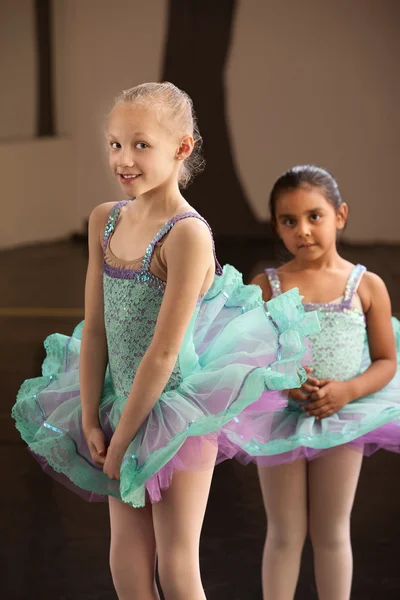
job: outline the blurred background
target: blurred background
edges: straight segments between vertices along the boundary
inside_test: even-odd
[[[83,315],[83,290],[86,265],[86,226],[88,215],[97,203],[121,199],[120,191],[108,172],[104,135],[107,113],[119,91],[145,81],[170,80],[190,94],[197,112],[207,166],[185,195],[212,226],[220,261],[236,265],[248,280],[252,273],[279,262],[280,256],[268,220],[268,194],[277,176],[294,164],[315,163],[333,172],[350,207],[350,218],[342,242],[343,255],[382,275],[389,289],[395,313],[400,313],[400,207],[397,191],[400,151],[399,109],[400,2],[393,0],[157,0],[0,0],[0,174],[1,178],[0,263],[1,445],[1,468],[6,479],[1,504],[10,517],[0,521],[2,584],[7,599],[114,599],[107,561],[108,530],[106,506],[86,504],[45,476],[30,457],[8,417],[21,380],[40,374],[43,339],[51,332],[69,333]],[[204,581],[209,600],[260,600],[259,570],[265,524],[255,469],[227,463],[217,468],[204,529],[202,552]],[[382,452],[365,461],[353,517],[355,561],[354,599],[400,598],[399,550],[400,520],[399,458]],[[312,556],[307,546],[296,600],[317,598],[312,577]]]

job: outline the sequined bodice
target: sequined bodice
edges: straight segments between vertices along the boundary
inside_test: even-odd
[[[165,289],[166,283],[150,272],[150,265],[156,244],[164,237],[177,221],[189,217],[195,217],[204,220],[196,213],[184,213],[168,221],[158,233],[149,245],[142,262],[138,269],[117,268],[104,262],[103,279],[105,328],[107,339],[110,375],[116,394],[124,398],[128,396],[138,367],[152,340]],[[116,226],[121,208],[126,202],[116,204],[111,212],[105,228],[104,239],[104,249],[106,249],[110,237]],[[181,381],[180,368],[178,359],[165,389],[167,391],[176,388]]]
[[[366,268],[361,265],[356,265],[352,271],[343,297],[338,301],[323,304],[309,303],[304,304],[306,311],[319,310],[321,329],[320,333],[309,337],[311,349],[313,373],[317,378],[330,378],[340,380],[347,380],[356,376],[360,371],[366,332],[366,326],[364,314],[355,301],[357,287]],[[279,278],[275,269],[268,269],[267,271],[274,297],[282,293]]]

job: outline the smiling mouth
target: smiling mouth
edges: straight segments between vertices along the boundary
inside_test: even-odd
[[[142,175],[140,174],[128,174],[118,173],[118,177],[123,181],[127,181],[128,182],[133,181],[140,177]]]

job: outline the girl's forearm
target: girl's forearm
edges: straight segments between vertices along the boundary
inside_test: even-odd
[[[366,371],[360,375],[348,381],[352,400],[353,401],[376,392],[386,386],[393,378],[396,372],[397,366],[396,359],[379,359],[374,361]]]
[[[176,353],[162,353],[154,350],[150,347],[143,358],[137,371],[131,390],[112,440],[112,443],[127,447],[148,415],[162,393],[172,373],[178,357]]]
[[[80,383],[83,426],[99,426],[99,421],[98,410],[99,408],[107,363],[107,344],[105,334],[86,331],[84,326],[82,337],[80,359]]]

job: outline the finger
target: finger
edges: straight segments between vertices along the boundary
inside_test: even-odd
[[[309,377],[306,383],[310,385],[320,387],[320,380],[316,378],[312,377]]]
[[[304,371],[305,369],[306,373],[309,373],[313,371],[313,368],[311,367],[304,367]]]
[[[103,469],[103,472],[110,478],[108,479],[115,480],[119,480],[119,473],[112,471],[109,474],[107,471]]]
[[[308,383],[303,384],[301,388],[301,391],[309,394],[319,391],[319,387],[315,385],[311,385],[307,382]]]
[[[105,459],[94,453],[91,453],[91,457],[96,466],[103,466],[104,464]]]
[[[310,397],[310,401],[313,402],[319,401],[324,399],[327,395],[327,390],[322,387],[323,388],[319,388],[318,391],[312,393]]]
[[[299,390],[295,390],[289,395],[290,399],[296,402],[306,402],[309,398],[309,396],[308,395],[303,393]]]
[[[303,407],[303,410],[307,412],[309,414],[313,414],[318,410],[322,408],[327,406],[326,402],[322,399],[323,400],[319,400],[312,402],[310,402]]]
[[[104,465],[105,461],[105,456],[102,456],[98,453],[96,448],[92,442],[91,441],[89,449],[91,456],[92,460],[99,466]]]
[[[321,387],[327,385],[327,384],[332,382],[332,379],[320,379],[319,382],[319,387]]]
[[[93,437],[91,441],[96,451],[99,455],[104,456],[106,455],[106,446],[104,436],[102,433],[97,434],[99,435],[93,436]]]

